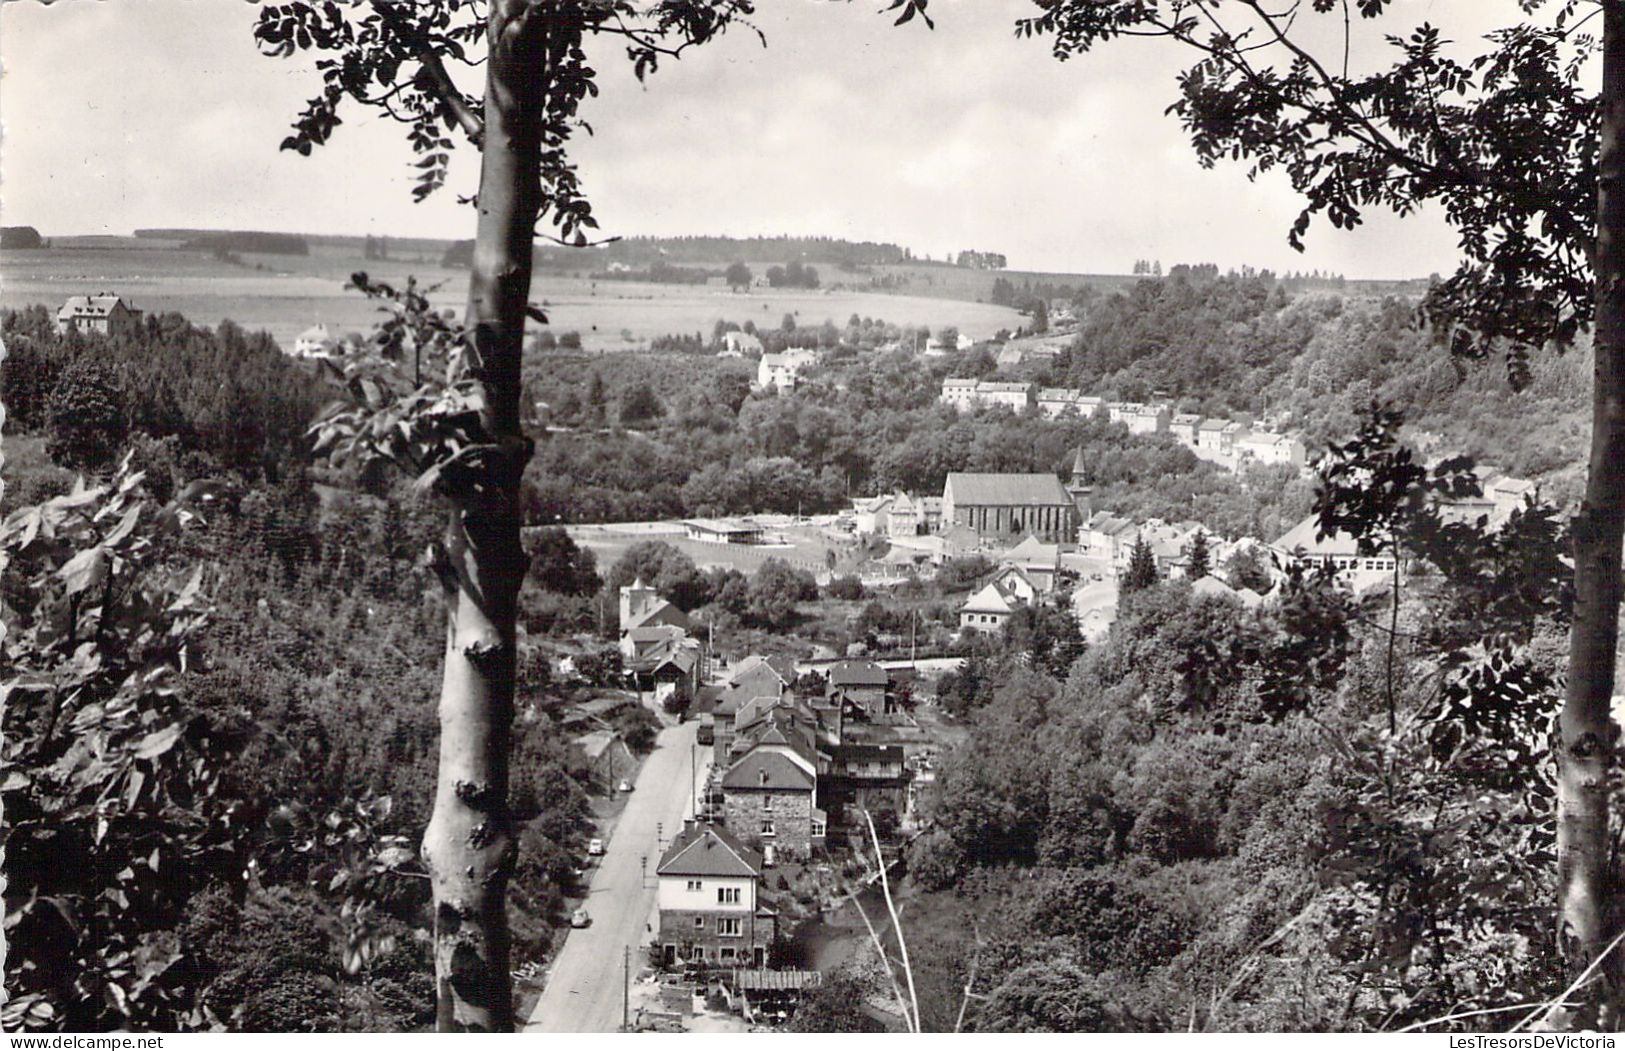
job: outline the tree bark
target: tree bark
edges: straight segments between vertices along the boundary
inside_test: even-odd
[[[1614,728],[1611,717],[1620,594],[1622,534],[1625,530],[1625,286],[1625,13],[1625,0],[1604,0],[1602,110],[1599,162],[1593,422],[1587,485],[1582,506],[1574,521],[1575,595],[1566,696],[1557,731],[1560,942],[1569,979],[1574,981],[1601,959],[1612,941],[1619,920],[1610,855],[1609,778],[1613,765]],[[1620,955],[1615,951],[1577,993],[1583,1004],[1571,1018],[1575,1027],[1611,1030],[1620,1022]]]
[[[521,427],[519,412],[522,341],[531,276],[533,235],[540,203],[540,131],[545,105],[545,19],[522,0],[494,0],[490,6],[479,213],[466,320],[473,346],[472,371],[485,396],[481,415],[487,439],[498,449],[474,483],[448,493],[452,505],[444,535],[448,605],[447,642],[440,706],[440,747],[436,795],[422,850],[432,880],[438,1027],[439,1031],[514,1031],[506,886],[514,864],[515,844],[507,808],[514,696],[517,596],[527,563],[520,540],[519,482],[532,448]]]

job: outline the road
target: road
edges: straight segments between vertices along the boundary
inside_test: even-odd
[[[1115,618],[1119,592],[1118,582],[1114,577],[1102,581],[1092,582],[1076,590],[1072,595],[1073,610],[1085,638],[1092,640],[1104,635]]]
[[[593,921],[589,927],[571,930],[550,971],[543,993],[523,1031],[530,1032],[616,1032],[622,1022],[623,952],[630,946],[633,977],[646,962],[646,941],[656,893],[657,826],[668,841],[690,809],[691,754],[697,751],[702,782],[708,767],[711,748],[694,748],[697,721],[662,730],[655,750],[645,762],[590,881],[585,905]],[[647,856],[647,879],[643,870],[643,856]]]

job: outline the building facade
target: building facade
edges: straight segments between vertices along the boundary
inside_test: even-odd
[[[59,335],[74,331],[83,334],[120,335],[140,322],[141,312],[132,308],[118,295],[111,293],[69,297],[57,313],[55,327]]]
[[[1078,528],[1079,510],[1073,497],[1053,474],[998,474],[954,472],[947,475],[942,501],[942,527],[965,526],[983,536],[1008,537],[1031,534],[1046,542],[1071,542]]]
[[[727,830],[713,825],[688,822],[663,854],[657,867],[659,924],[658,941],[667,966],[685,962],[705,967],[766,966],[776,932],[776,917],[759,899],[763,859]]]

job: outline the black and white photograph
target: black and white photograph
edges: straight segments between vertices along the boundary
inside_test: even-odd
[[[0,0],[0,860],[4,905],[0,1033],[28,1040],[268,1033],[841,1034],[1434,1034],[1439,1047],[1610,1048],[1625,1016],[1625,689],[1618,684],[1625,515],[1625,0]]]

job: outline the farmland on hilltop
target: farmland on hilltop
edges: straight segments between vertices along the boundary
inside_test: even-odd
[[[366,331],[377,317],[373,304],[343,285],[357,269],[393,283],[411,276],[440,288],[430,296],[437,306],[462,311],[468,271],[440,267],[441,249],[427,242],[389,240],[389,259],[365,258],[361,239],[309,238],[309,256],[239,252],[228,262],[207,252],[178,250],[175,240],[97,237],[53,239],[53,248],[0,254],[0,307],[19,308],[39,302],[55,307],[69,295],[112,290],[132,300],[137,308],[150,312],[177,311],[203,325],[231,319],[251,331],[264,329],[286,347],[298,333],[319,321],[335,332]],[[588,276],[601,260],[583,257],[580,269],[541,269],[532,294],[545,305],[555,332],[580,331],[586,350],[635,349],[648,339],[676,333],[709,332],[718,319],[776,326],[787,312],[810,324],[857,315],[883,317],[903,325],[953,326],[980,339],[1023,323],[1016,311],[983,303],[946,301],[858,289],[763,289],[733,294],[726,288],[595,281]]]

